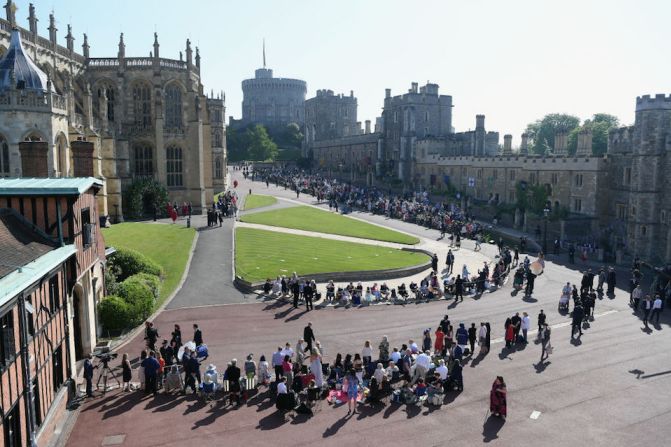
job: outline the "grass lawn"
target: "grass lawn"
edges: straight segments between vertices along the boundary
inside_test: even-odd
[[[235,256],[236,274],[246,280],[252,282],[261,281],[281,275],[289,275],[295,271],[300,275],[328,272],[342,272],[387,269],[418,265],[428,260],[427,256],[421,253],[407,252],[391,248],[340,241],[246,228],[237,228],[235,232]]]
[[[138,251],[157,263],[164,269],[165,277],[161,285],[159,301],[157,305],[162,304],[165,300],[176,288],[184,272],[195,233],[194,228],[186,228],[182,225],[135,223],[121,223],[102,229],[105,240],[106,246],[112,246],[116,248],[126,248]]]
[[[245,222],[311,231],[384,241],[406,244],[418,244],[419,238],[367,223],[338,214],[324,211],[307,206],[293,207],[251,214],[242,216],[241,220]]]
[[[253,194],[246,196],[245,200],[243,210],[248,210],[268,206],[277,203],[277,199],[273,196]]]

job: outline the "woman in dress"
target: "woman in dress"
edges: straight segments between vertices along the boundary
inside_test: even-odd
[[[445,335],[442,330],[440,326],[439,326],[435,332],[435,336],[434,351],[436,355],[441,355],[443,351],[444,345],[444,341]]]
[[[366,340],[361,354],[363,362],[364,365],[368,365],[372,361],[372,357],[373,351],[371,346],[371,342],[368,340]]]
[[[358,353],[357,352],[354,356],[353,365],[353,369],[355,370],[358,380],[359,378],[359,382],[363,382],[363,361]]]
[[[143,360],[147,359],[148,353],[147,355],[147,350],[143,350],[141,351],[140,360],[140,365],[138,368],[138,377],[140,385],[139,389],[144,391],[145,385],[145,369],[142,365]]]
[[[128,354],[124,353],[122,357],[122,365],[123,387],[123,391],[131,391],[132,370],[130,362],[128,358]]]
[[[269,370],[269,364],[266,359],[265,355],[261,355],[259,362],[259,383],[264,384],[268,384],[271,377]]]
[[[506,348],[508,348],[512,347],[514,340],[514,330],[511,318],[507,318],[504,325],[505,329],[505,344]]]
[[[324,382],[323,377],[322,365],[320,352],[316,349],[313,348],[311,351],[310,362],[310,371],[315,377],[315,382],[318,388],[322,387]]]
[[[356,414],[356,407],[358,395],[358,390],[360,382],[354,369],[351,369],[346,377],[347,396],[348,404],[348,411],[347,415]]]
[[[502,376],[497,376],[492,386],[490,393],[490,410],[493,415],[505,419],[507,412],[507,390],[506,385]]]

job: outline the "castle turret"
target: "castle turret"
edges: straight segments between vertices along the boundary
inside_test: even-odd
[[[118,46],[118,57],[119,61],[123,61],[124,58],[125,60],[125,51],[124,34],[120,32],[120,38]]]
[[[486,134],[485,129],[485,115],[476,115],[475,143],[475,152],[473,155],[477,156],[481,156],[485,155],[485,138]]]

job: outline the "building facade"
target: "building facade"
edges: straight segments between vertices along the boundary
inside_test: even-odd
[[[306,82],[302,80],[286,78],[273,78],[273,70],[264,67],[256,70],[254,78],[242,81],[243,98],[242,107],[242,120],[237,124],[244,126],[253,123],[275,128],[284,127],[288,124],[295,123],[302,128],[305,121],[305,112]]]
[[[2,327],[0,362],[2,409],[3,446],[46,445],[64,415],[68,397],[68,383],[73,384],[77,377],[76,362],[94,349],[97,342],[96,304],[103,298],[104,290],[105,248],[101,230],[96,196],[104,187],[100,179],[83,178],[30,179],[26,178],[0,179],[0,323]]]
[[[197,211],[213,200],[213,182],[217,160],[225,166],[226,152],[223,124],[224,95],[206,97],[200,78],[200,55],[197,47],[194,53],[187,39],[184,58],[168,59],[160,57],[160,47],[156,33],[150,57],[127,57],[122,33],[117,56],[110,58],[92,58],[86,34],[83,38],[81,55],[74,51],[74,37],[69,24],[65,47],[58,45],[54,15],[50,15],[49,38],[39,37],[34,9],[31,4],[28,29],[18,28],[13,7],[6,6],[7,20],[0,20],[0,57],[4,56],[0,68],[0,177],[66,177],[75,176],[76,142],[84,142],[93,153],[94,176],[106,182],[98,197],[101,214],[121,221],[123,217],[123,192],[137,179],[154,178],[167,187],[171,201],[190,202]],[[47,166],[34,166],[30,161],[35,152],[46,150]],[[28,67],[28,76],[16,63],[16,54],[22,62],[21,67]],[[221,114],[219,122],[212,126],[211,115]]]
[[[352,90],[349,96],[341,94],[337,95],[331,90],[317,90],[316,96],[305,101],[305,126],[304,139],[307,146],[316,141],[331,140],[354,135],[361,134],[361,123],[357,121],[357,101]],[[367,121],[366,133],[370,133],[370,121]]]

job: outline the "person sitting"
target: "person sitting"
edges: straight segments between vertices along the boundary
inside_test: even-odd
[[[434,374],[438,374],[440,380],[443,381],[447,380],[448,376],[448,369],[443,359],[440,359],[438,363],[439,366],[436,368]]]
[[[370,305],[374,300],[375,302],[375,297],[371,292],[371,291],[370,287],[367,287],[364,299],[365,303]]]
[[[340,302],[342,305],[348,305],[350,302],[351,296],[349,291],[346,288],[341,291],[341,295]]]
[[[407,299],[408,297],[408,293],[406,287],[404,283],[402,283],[398,288],[398,293],[402,298]],[[392,293],[393,295],[393,291],[392,289]]]
[[[385,300],[389,298],[390,289],[389,288],[386,283],[382,283],[381,287],[380,288],[380,292],[381,298]]]
[[[415,394],[418,398],[426,395],[427,393],[427,387],[425,383],[423,378],[418,379],[418,380],[416,385],[414,391]]]
[[[442,381],[438,372],[434,372],[434,374],[427,388],[427,396],[431,397],[437,394],[443,394],[443,388]]]
[[[409,286],[410,291],[416,295],[419,291],[418,285],[414,282],[411,282]]]
[[[264,284],[263,289],[265,295],[269,294],[272,289],[272,283],[269,277]]]
[[[458,390],[463,390],[463,379],[461,362],[459,360],[455,360],[452,367],[452,370],[449,376],[449,380],[451,383],[452,387]]]
[[[381,298],[380,290],[379,289],[377,283],[374,283],[372,287],[370,287],[371,292],[375,297],[378,300],[382,299]]]
[[[396,363],[392,360],[390,360],[388,366],[385,370],[385,377],[387,377],[392,381],[396,381],[400,379],[400,372],[399,368]]]
[[[355,290],[352,294],[352,305],[355,306],[360,306],[361,304],[361,296],[359,292]]]
[[[296,406],[296,399],[295,394],[287,389],[286,383],[286,379],[284,376],[278,384],[278,393],[276,401],[276,408],[280,411],[292,411]]]
[[[326,300],[328,303],[332,302],[335,298],[335,286],[332,280],[329,280],[329,281],[326,287]]]

